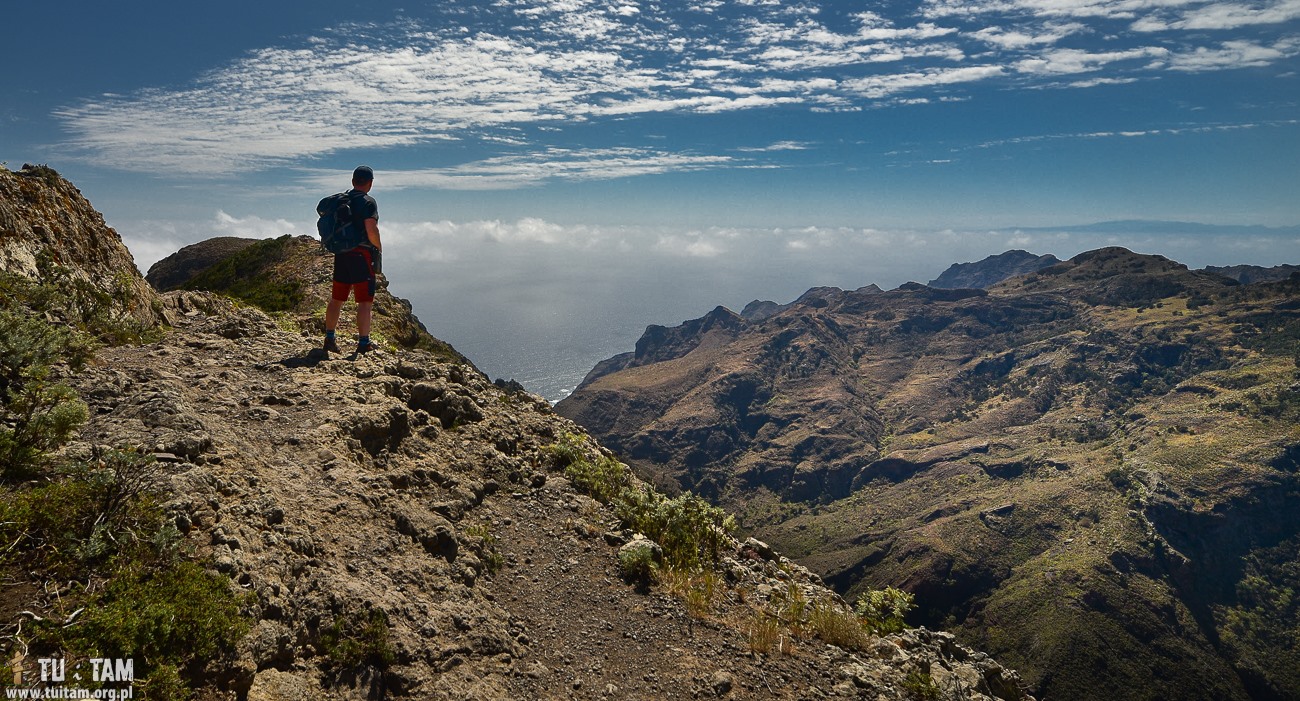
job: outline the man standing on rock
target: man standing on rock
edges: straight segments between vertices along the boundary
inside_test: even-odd
[[[351,190],[347,192],[352,213],[354,226],[363,226],[367,240],[353,249],[335,255],[331,298],[327,308],[325,321],[326,331],[324,350],[331,352],[340,352],[335,333],[342,308],[351,291],[357,304],[357,330],[359,337],[356,353],[361,354],[369,352],[373,347],[369,338],[381,243],[377,224],[378,212],[376,200],[368,194],[373,184],[373,171],[369,166],[361,165],[354,170]]]

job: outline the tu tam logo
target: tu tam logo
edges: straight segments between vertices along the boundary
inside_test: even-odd
[[[134,681],[134,666],[132,658],[91,658],[85,662],[73,664],[71,675],[73,681],[88,681],[97,683]],[[66,658],[38,658],[39,681],[43,683],[60,683],[68,681],[69,671]],[[24,656],[18,655],[13,659],[14,685],[20,685],[29,680],[24,680]]]

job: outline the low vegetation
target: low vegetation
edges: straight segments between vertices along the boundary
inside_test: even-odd
[[[391,666],[396,660],[396,654],[389,640],[389,623],[386,615],[381,609],[374,608],[339,616],[320,633],[321,652],[329,659],[337,671],[344,675],[353,674],[366,667],[382,670]]]
[[[568,434],[550,448],[550,453],[558,466],[562,466],[568,479],[580,490],[612,508],[624,528],[640,533],[659,544],[667,567],[684,570],[697,570],[717,562],[721,544],[736,528],[735,519],[721,509],[710,505],[699,496],[689,493],[670,498],[650,488],[633,484],[627,468],[611,456],[601,455],[593,459],[587,455],[588,449],[583,438],[574,434]]]
[[[202,682],[202,662],[231,651],[247,628],[246,603],[226,578],[207,571],[189,555],[176,528],[165,519],[159,504],[158,466],[150,458],[133,452],[97,449],[80,459],[55,459],[54,452],[86,421],[86,406],[60,378],[88,363],[97,344],[143,340],[149,333],[113,310],[123,308],[122,300],[98,293],[47,264],[45,280],[38,282],[0,273],[0,571],[21,599],[5,603],[0,655],[9,661],[17,651],[32,657],[64,657],[70,666],[90,658],[132,658],[136,687],[143,699],[187,699]]]
[[[292,237],[286,234],[278,238],[259,241],[206,269],[184,284],[183,290],[208,290],[228,295],[269,312],[281,312],[295,310],[306,296],[303,281],[262,274],[268,267],[282,259]]]
[[[866,627],[873,632],[881,635],[899,632],[906,629],[905,616],[915,608],[915,598],[911,593],[892,587],[888,587],[882,590],[869,590],[860,597],[857,603],[856,611]]]
[[[619,553],[619,566],[626,579],[644,586],[657,584],[683,601],[690,616],[701,619],[709,614],[720,589],[714,567],[719,561],[722,545],[736,528],[733,516],[688,492],[672,499],[633,480],[626,466],[609,455],[599,454],[579,435],[567,434],[547,449],[553,462],[580,491],[611,507],[623,528],[645,536],[647,541],[635,541]],[[768,602],[754,609],[748,625],[750,651],[765,654],[791,654],[795,639],[815,639],[850,650],[865,650],[873,635],[885,635],[906,630],[905,616],[916,607],[913,594],[892,587],[864,592],[853,611],[830,599],[810,600],[792,579],[786,589],[774,592]]]
[[[1220,607],[1214,612],[1224,646],[1238,668],[1243,670],[1252,688],[1261,697],[1300,698],[1300,596],[1296,590],[1296,582],[1300,582],[1300,538],[1293,538],[1276,546],[1255,551],[1247,563],[1243,576],[1236,585],[1236,601],[1233,605]]]
[[[505,559],[496,546],[498,538],[489,523],[481,523],[470,526],[465,529],[465,535],[474,539],[477,545],[478,554],[486,573],[490,576],[494,576],[504,567]]]

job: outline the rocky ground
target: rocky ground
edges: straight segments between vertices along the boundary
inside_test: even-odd
[[[361,357],[326,353],[288,317],[277,319],[207,293],[175,292],[162,296],[162,310],[173,326],[156,344],[107,348],[74,382],[92,412],[81,438],[64,449],[75,454],[99,445],[137,447],[154,454],[165,468],[166,509],[196,553],[256,597],[250,608],[256,622],[236,658],[210,662],[208,697],[265,701],[334,698],[512,699],[533,698],[908,698],[928,692],[912,683],[923,670],[947,698],[1019,698],[1018,677],[986,657],[957,645],[950,635],[920,629],[873,640],[866,651],[852,654],[812,638],[783,639],[766,654],[753,652],[749,628],[766,600],[793,587],[810,598],[833,597],[814,575],[756,543],[735,543],[702,610],[659,585],[647,591],[622,580],[616,555],[625,535],[602,505],[578,493],[553,466],[546,448],[564,433],[582,431],[535,396],[496,388],[471,367],[418,351],[383,349]],[[367,629],[373,658],[347,665],[324,654],[322,637],[350,622],[377,620],[387,624]]]

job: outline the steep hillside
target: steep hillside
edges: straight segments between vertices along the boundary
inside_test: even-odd
[[[133,689],[135,698],[273,701],[317,699],[746,698],[933,698],[942,692],[974,699],[1024,699],[1017,675],[943,633],[902,628],[887,604],[906,604],[900,592],[882,592],[857,614],[811,573],[756,540],[734,540],[724,513],[688,499],[671,499],[649,492],[603,449],[537,397],[497,387],[448,349],[398,345],[396,336],[365,357],[329,356],[319,349],[310,306],[273,313],[209,292],[175,291],[156,297],[151,310],[171,322],[137,339],[94,347],[79,340],[89,327],[44,321],[62,291],[6,270],[0,320],[4,401],[0,408],[0,679],[6,691],[44,688],[50,660],[64,660],[72,688]],[[276,284],[316,283],[312,249],[285,238],[267,243],[252,271],[276,270]],[[36,254],[57,257],[57,280],[81,268],[71,251],[88,242],[57,239]],[[267,283],[235,265],[218,279],[246,292]],[[131,659],[134,678],[102,678],[97,659]],[[393,320],[394,328],[422,328],[413,317]],[[394,317],[405,312],[400,300],[383,298]]]
[[[980,290],[940,290],[912,284],[884,293],[827,291],[754,322],[716,309],[704,322],[648,333],[632,355],[598,368],[556,411],[579,422],[661,486],[699,491],[740,514],[743,527],[797,558],[846,595],[885,585],[901,586],[918,596],[918,621],[945,626],[1017,667],[1044,698],[1272,699],[1300,697],[1294,555],[1300,545],[1300,447],[1300,282],[1243,285],[1163,259],[1112,247]]]

